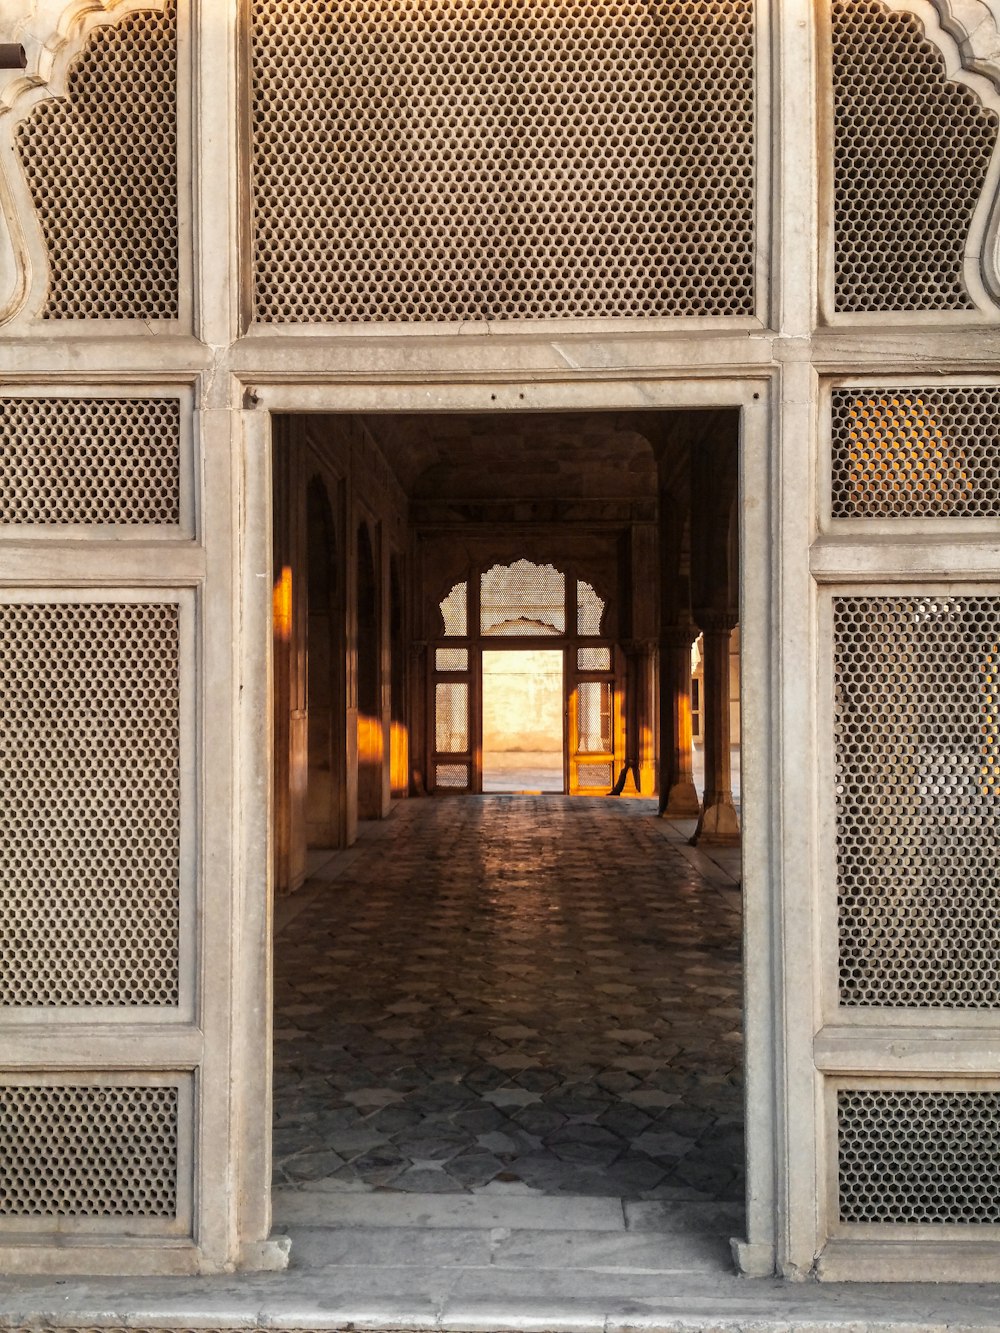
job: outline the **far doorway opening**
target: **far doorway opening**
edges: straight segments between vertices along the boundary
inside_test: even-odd
[[[482,654],[482,780],[484,793],[563,793],[565,789],[564,653],[561,649],[484,650]]]

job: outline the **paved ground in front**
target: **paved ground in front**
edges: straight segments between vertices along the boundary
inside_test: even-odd
[[[653,817],[650,801],[497,796],[400,802],[387,822],[366,826],[357,847],[324,861],[301,893],[279,904],[275,967],[275,1185],[315,1190],[604,1196],[640,1200],[736,1201],[742,1197],[739,898],[725,872],[685,846],[678,829]]]

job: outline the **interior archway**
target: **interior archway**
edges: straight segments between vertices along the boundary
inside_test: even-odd
[[[379,639],[379,603],[375,556],[368,524],[361,521],[357,530],[356,617],[357,765],[357,802],[359,819],[378,819],[383,813],[382,785],[383,781],[384,741],[380,702],[381,682]]]

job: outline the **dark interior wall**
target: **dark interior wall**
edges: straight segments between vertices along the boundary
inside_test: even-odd
[[[280,892],[295,889],[304,877],[307,846],[346,846],[355,838],[358,818],[383,816],[389,809],[393,674],[389,578],[390,562],[395,559],[404,594],[409,542],[406,497],[375,441],[356,418],[302,415],[275,418],[273,435],[275,616],[275,882]]]

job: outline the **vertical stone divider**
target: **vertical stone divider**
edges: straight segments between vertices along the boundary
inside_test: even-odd
[[[813,1043],[818,1024],[818,980],[821,964],[818,947],[817,848],[817,690],[815,618],[816,590],[809,568],[809,550],[817,529],[812,487],[819,433],[816,377],[809,363],[795,362],[781,368],[774,465],[777,472],[775,627],[770,659],[779,706],[772,721],[775,770],[783,776],[772,795],[770,816],[775,843],[775,926],[781,940],[775,998],[776,1175],[779,1193],[776,1215],[777,1271],[790,1279],[810,1276],[819,1242],[819,1182],[822,1174],[821,1089],[817,1078]],[[744,660],[752,653],[746,635],[752,628],[743,616]],[[743,775],[744,791],[754,781],[752,765]],[[749,718],[743,710],[744,736],[749,732]]]
[[[237,860],[231,868],[230,893],[219,895],[229,912],[225,919],[221,908],[218,926],[231,940],[232,972],[215,995],[219,1010],[219,1045],[209,1047],[214,1062],[206,1064],[206,1083],[229,1075],[233,1090],[228,1102],[230,1125],[225,1170],[233,1186],[227,1220],[236,1263],[243,1268],[282,1268],[288,1261],[288,1243],[281,1237],[269,1239],[271,1220],[272,1048],[272,922],[270,801],[271,737],[260,721],[270,716],[272,680],[264,666],[271,629],[271,417],[265,410],[216,413],[219,449],[231,468],[232,485],[225,490],[229,511],[224,550],[219,550],[219,599],[229,595],[229,615],[220,604],[220,621],[230,633],[236,675],[230,679],[228,695],[219,682],[219,700],[239,728],[226,759],[234,772],[233,808],[218,827],[218,836],[235,845]],[[232,577],[225,578],[227,560],[231,563]]]
[[[225,1269],[238,1263],[237,1169],[239,1160],[237,1111],[233,1083],[237,1008],[233,991],[240,951],[234,928],[240,917],[236,900],[238,888],[238,849],[234,833],[240,822],[236,751],[237,661],[240,639],[233,542],[238,538],[233,470],[238,442],[230,410],[201,407],[194,416],[201,461],[201,530],[206,560],[202,602],[200,702],[202,717],[199,769],[201,786],[199,820],[203,861],[201,881],[201,938],[199,942],[199,1019],[205,1048],[198,1081],[198,1131],[195,1156],[197,1212],[196,1229],[206,1268]]]
[[[242,0],[191,0],[191,107],[194,322],[200,375],[198,425],[203,453],[203,534],[207,561],[204,593],[203,782],[204,911],[201,958],[205,1055],[200,1075],[201,1129],[198,1147],[197,1235],[207,1260],[215,1267],[272,1268],[287,1264],[287,1245],[270,1241],[272,1007],[271,984],[271,740],[266,723],[272,711],[269,640],[272,620],[271,417],[255,408],[256,390],[231,371],[232,349],[247,327],[252,306],[250,255],[250,181],[244,154],[248,151],[249,117],[245,77],[246,12]]]
[[[733,1254],[740,1271],[751,1276],[767,1276],[775,1270],[782,1184],[778,1174],[778,1148],[783,1137],[782,1064],[786,1016],[779,1004],[781,870],[774,812],[779,756],[775,740],[781,705],[775,625],[778,549],[774,539],[776,517],[771,490],[779,397],[767,383],[752,388],[741,410],[740,431],[742,580],[740,606],[744,652],[742,666],[742,801],[744,1094],[746,1113],[746,1238],[733,1238]]]

